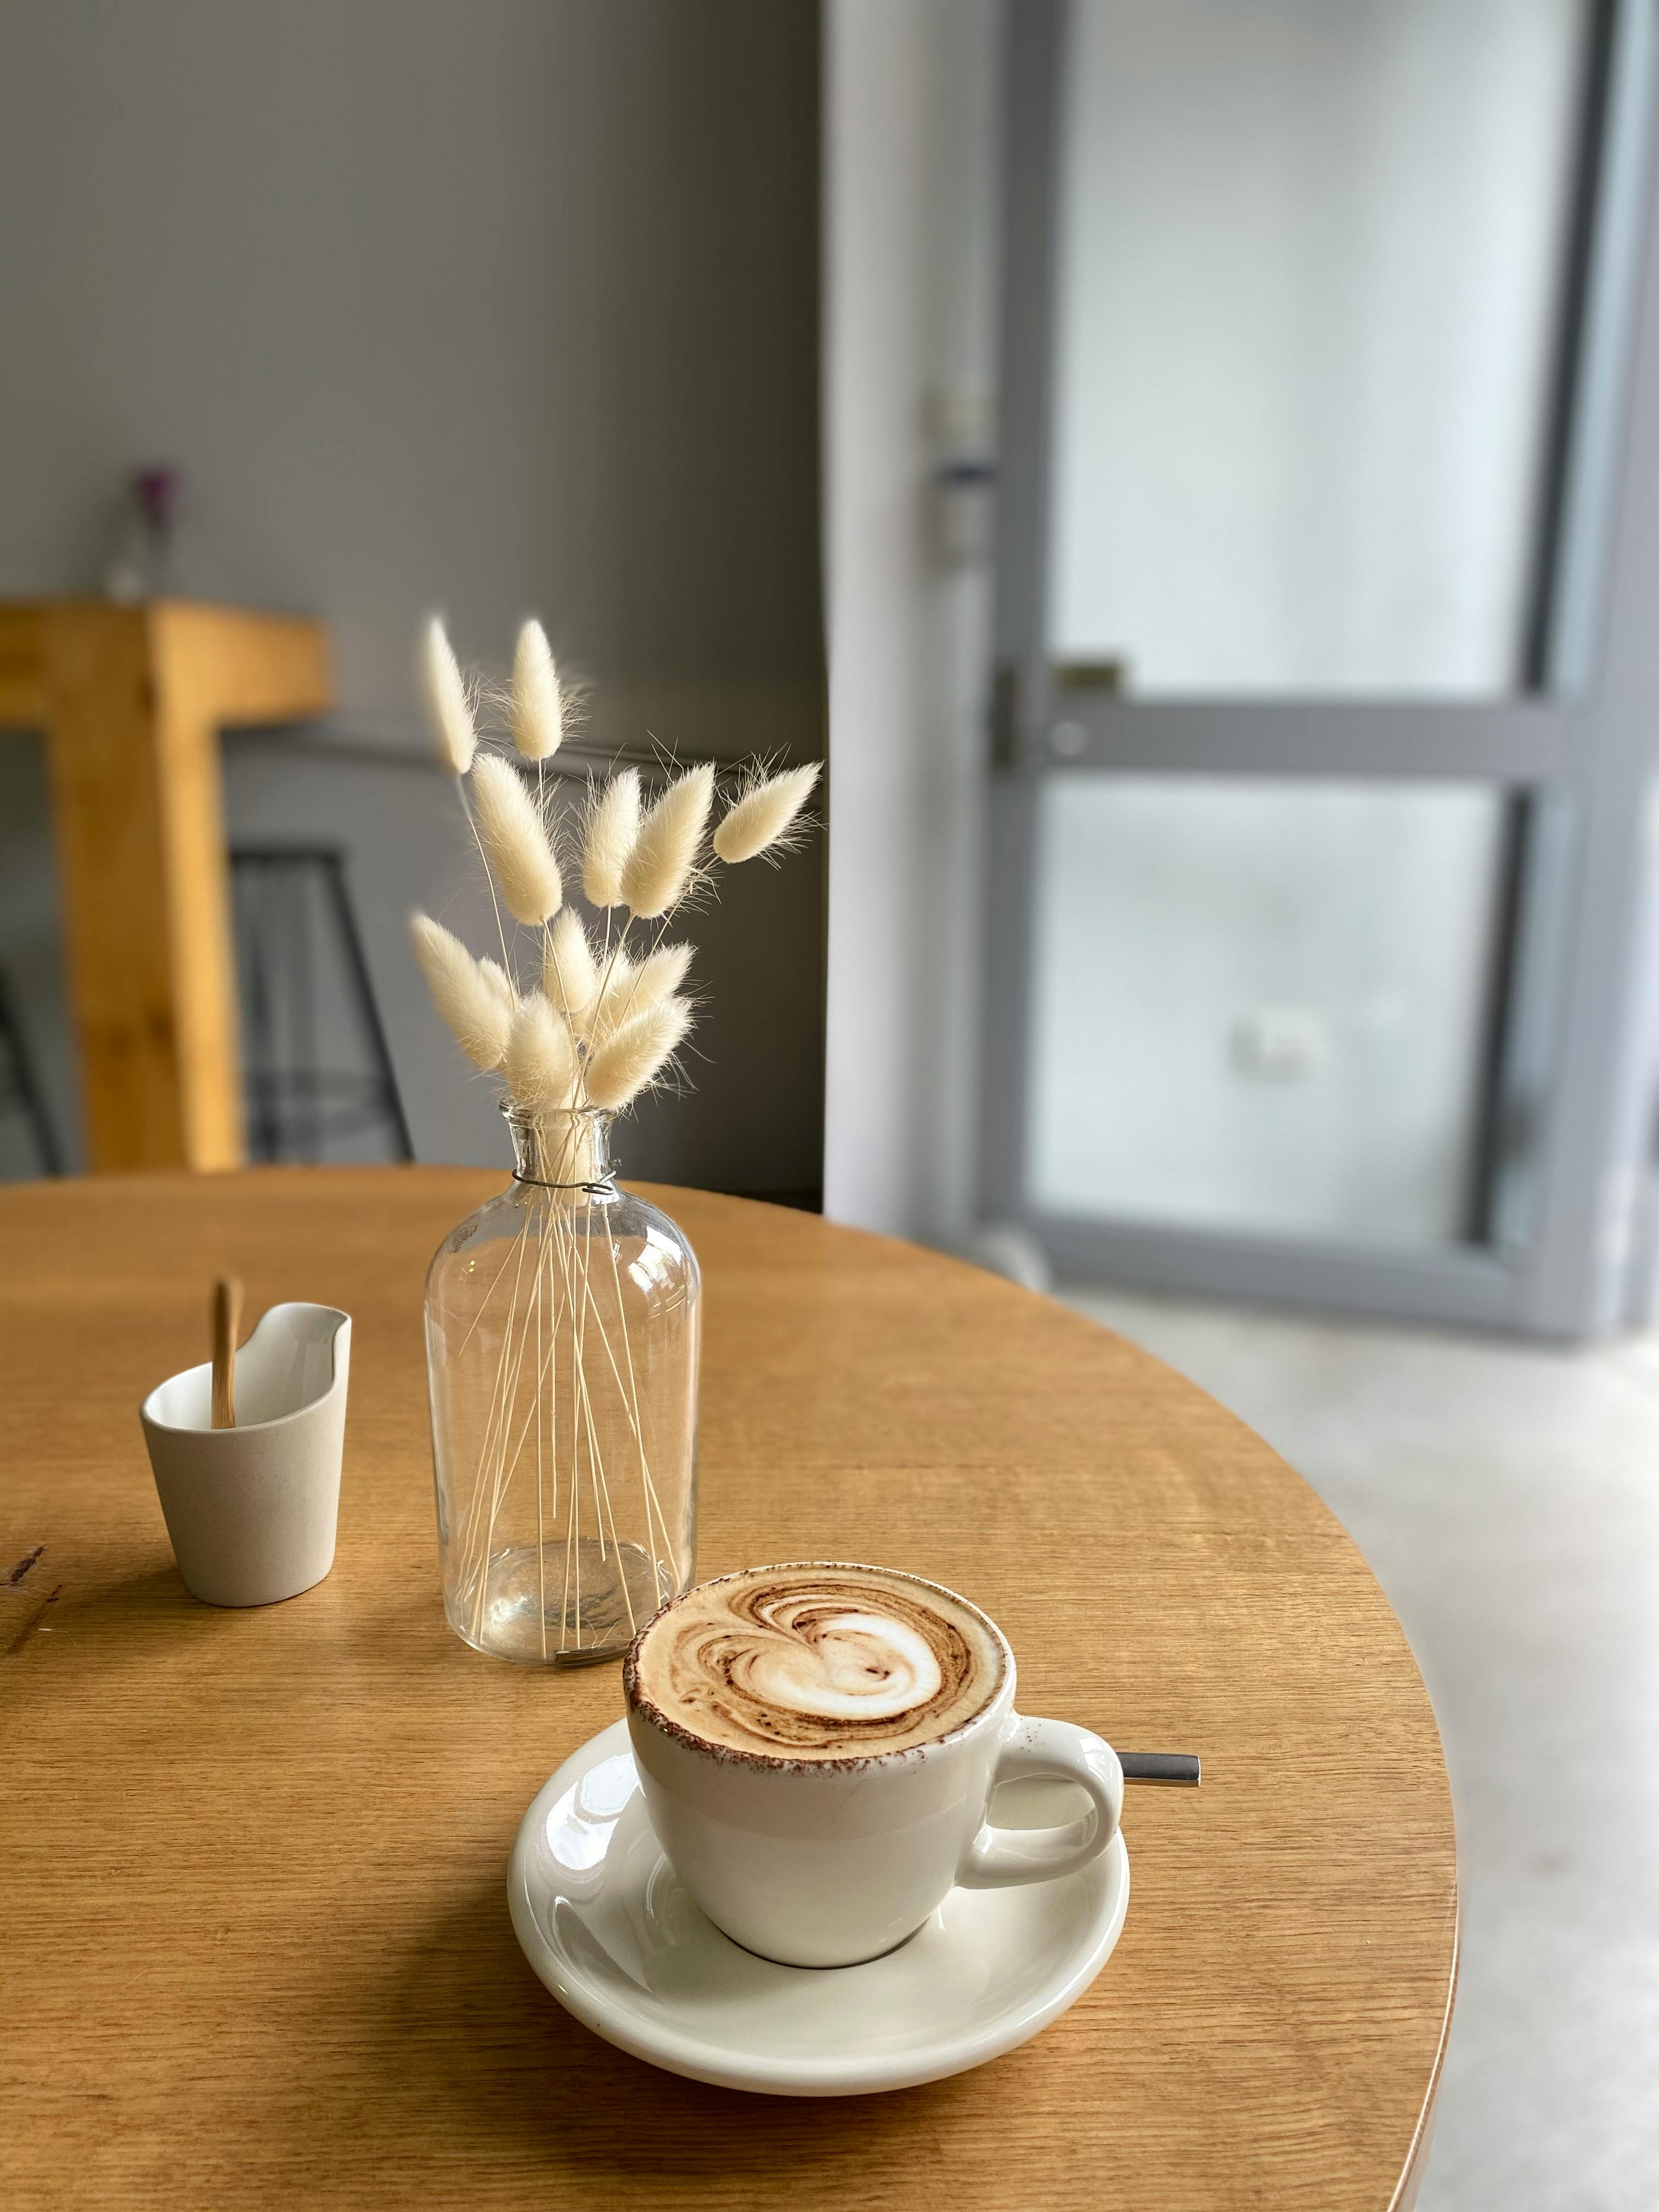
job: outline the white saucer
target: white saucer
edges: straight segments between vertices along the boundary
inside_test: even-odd
[[[1071,2005],[1099,1972],[1120,1935],[1128,1902],[1128,1860],[1121,1834],[1091,1865],[1060,1881],[981,1891],[955,1890],[915,1937],[883,1958],[847,1969],[802,1970],[763,1960],[732,1943],[702,1914],[665,1858],[647,1815],[623,1720],[602,1731],[559,1768],[526,1813],[513,1852],[508,1888],[514,1931],[534,1971],[568,2011],[613,2045],[665,2069],[719,2086],[777,2094],[831,2096],[900,2088],[969,2069],[1026,2041]],[[1070,1784],[1009,1784],[998,1793],[994,1816],[1002,1826],[1046,1826],[1073,1818],[1083,1797]]]

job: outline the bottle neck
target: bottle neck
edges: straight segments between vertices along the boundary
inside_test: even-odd
[[[611,1183],[616,1172],[610,1152],[609,1133],[614,1115],[594,1108],[550,1109],[534,1117],[509,1108],[503,1109],[514,1145],[515,1181],[551,1188],[577,1188]]]

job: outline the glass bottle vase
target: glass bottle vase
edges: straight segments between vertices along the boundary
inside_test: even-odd
[[[608,1152],[610,1115],[580,1109],[531,1118],[508,1113],[516,1155],[513,1182],[447,1237],[430,1267],[424,1306],[439,1539],[446,1614],[458,1635],[477,1650],[526,1663],[572,1666],[618,1656],[659,1606],[690,1586],[695,1550],[700,1277],[693,1250],[668,1216],[616,1185]]]

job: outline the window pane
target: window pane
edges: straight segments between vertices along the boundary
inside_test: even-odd
[[[1534,582],[1588,31],[1583,0],[1073,0],[1063,121],[1051,647],[1060,663],[1116,663],[1138,692],[1490,696],[1517,686]]]
[[[1043,778],[1040,806],[1030,1196],[1042,1211],[1066,1216],[1430,1245],[1460,1240],[1472,1213],[1508,813],[1504,795],[1486,786],[1103,775],[1070,770]]]

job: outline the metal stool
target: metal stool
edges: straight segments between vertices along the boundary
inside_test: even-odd
[[[393,1159],[412,1161],[412,1145],[345,880],[343,853],[325,846],[233,848],[230,862],[240,987],[249,1153],[255,1161],[315,1161],[325,1140],[377,1127],[384,1130]],[[343,1071],[320,1065],[318,1042],[319,983],[333,961],[334,987],[367,1064]]]
[[[55,1176],[64,1172],[62,1153],[38,1083],[5,976],[0,971],[0,1111],[17,1111],[27,1123],[44,1175]]]

